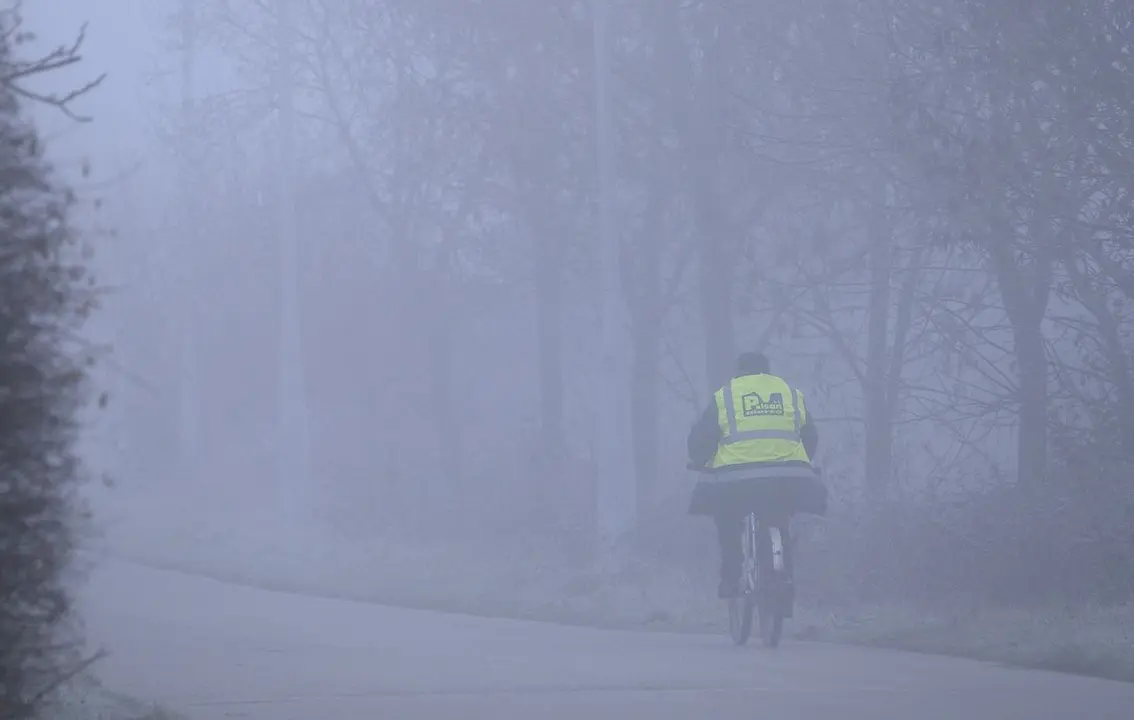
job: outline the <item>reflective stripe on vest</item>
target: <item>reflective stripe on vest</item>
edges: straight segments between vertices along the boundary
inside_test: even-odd
[[[794,431],[778,430],[762,430],[739,432],[736,416],[732,380],[724,387],[722,392],[728,427],[728,435],[721,440],[721,445],[730,445],[744,441],[768,439],[801,442],[801,417],[797,389],[790,388],[793,410]]]

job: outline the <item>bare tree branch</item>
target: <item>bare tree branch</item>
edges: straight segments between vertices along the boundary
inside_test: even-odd
[[[104,72],[94,79],[64,94],[42,93],[29,89],[24,82],[39,76],[81,63],[83,58],[81,52],[86,38],[87,24],[83,23],[73,44],[59,46],[46,54],[31,60],[11,59],[0,73],[0,83],[19,96],[34,102],[54,107],[77,122],[89,122],[93,118],[75,112],[71,106],[74,101],[88,94],[100,85],[108,75]],[[23,21],[20,12],[21,2],[0,14],[0,25],[4,28],[0,35],[0,41],[11,49],[31,38],[30,34],[22,30]]]

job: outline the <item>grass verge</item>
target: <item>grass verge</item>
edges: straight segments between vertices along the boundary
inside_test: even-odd
[[[108,545],[113,553],[157,567],[196,573],[233,583],[406,607],[608,628],[686,632],[724,632],[724,612],[712,593],[715,587],[711,577],[694,577],[667,566],[638,562],[618,572],[582,569],[566,572],[567,561],[516,549],[511,556],[495,554],[490,558],[448,547],[413,547],[388,543],[365,546],[325,538],[301,537],[292,529],[277,533],[246,518],[239,538],[227,530],[210,533],[193,529],[167,536],[161,541],[118,535]],[[1092,608],[983,609],[964,613],[929,612],[901,605],[827,608],[807,607],[805,590],[789,631],[792,638],[963,657],[1022,667],[1134,682],[1134,607]]]
[[[147,704],[107,689],[94,676],[84,675],[77,678],[59,690],[43,710],[40,716],[54,720],[184,720],[181,716],[164,709]]]
[[[1047,670],[1134,683],[1134,606],[1117,607],[1039,608],[994,608],[954,614],[919,612],[899,607],[879,607],[832,613],[812,631],[816,638],[827,641],[971,658],[1026,668]]]

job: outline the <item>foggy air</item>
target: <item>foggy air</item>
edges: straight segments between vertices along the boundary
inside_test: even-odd
[[[1134,11],[1120,0],[1062,3],[1033,0],[476,0],[11,0],[0,3],[0,329],[0,718],[705,718],[764,715],[793,718],[1129,718],[1134,699],[1134,285]]]

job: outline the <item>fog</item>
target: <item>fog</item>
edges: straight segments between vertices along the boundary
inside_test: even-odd
[[[106,81],[69,105],[86,123],[46,106],[35,109],[57,169],[80,193],[76,221],[97,246],[95,269],[107,292],[89,338],[108,347],[95,376],[111,402],[90,419],[84,453],[102,481],[87,487],[101,545],[117,557],[292,589],[461,609],[584,603],[595,621],[716,619],[713,591],[718,557],[711,523],[686,513],[695,478],[686,468],[686,434],[745,351],[764,351],[776,373],[804,391],[821,439],[817,458],[831,497],[826,518],[799,517],[799,603],[825,617],[869,607],[894,624],[902,613],[1123,605],[1134,591],[1131,334],[1131,19],[1120,3],[1097,2],[1077,13],[1048,4],[902,0],[767,2],[288,0],[39,0],[24,11],[38,50],[72,42],[87,20],[82,62],[38,80],[42,92],[65,92],[106,72]],[[649,608],[624,604],[648,586]]]

